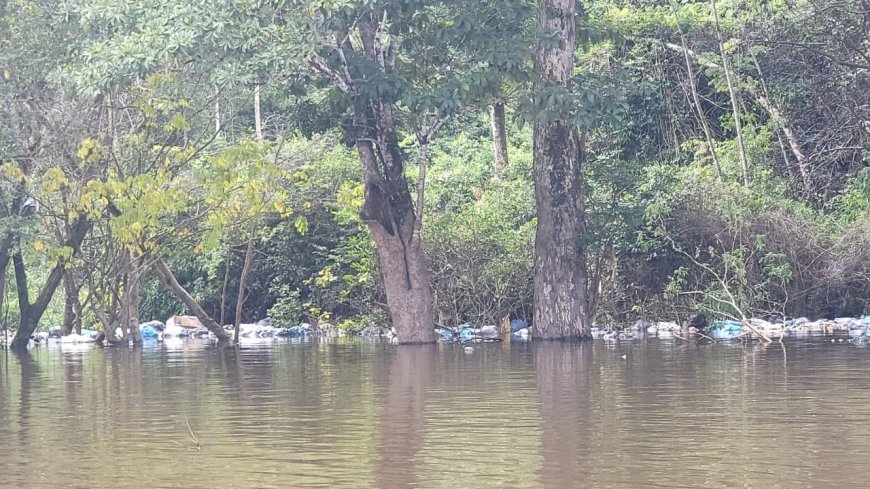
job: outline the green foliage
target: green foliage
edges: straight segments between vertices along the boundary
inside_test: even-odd
[[[287,327],[298,325],[300,319],[303,315],[303,305],[300,300],[300,290],[291,290],[288,285],[282,284],[271,290],[270,292],[278,297],[268,311],[268,316],[276,326]]]

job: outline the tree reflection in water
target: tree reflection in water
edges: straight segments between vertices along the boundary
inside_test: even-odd
[[[535,344],[534,350],[541,428],[541,459],[540,480],[543,488],[580,487],[589,476],[591,465],[592,432],[590,422],[592,375],[592,342],[582,343],[553,341]]]
[[[437,347],[432,345],[405,345],[397,348],[388,368],[388,382],[379,418],[380,425],[375,479],[375,487],[412,487],[418,485],[419,470],[422,463],[420,452],[423,446],[425,437],[425,407],[429,388],[433,381],[436,364]]]

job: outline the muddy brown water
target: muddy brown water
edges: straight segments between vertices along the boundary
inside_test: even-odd
[[[661,339],[626,343],[482,345],[469,355],[460,347],[400,347],[371,343],[270,343],[245,345],[239,352],[190,341],[141,349],[37,348],[22,357],[0,350],[0,488],[451,488],[870,488],[870,348],[814,340],[770,345],[695,345]]]

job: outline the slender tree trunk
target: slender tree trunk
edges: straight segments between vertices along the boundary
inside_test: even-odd
[[[788,143],[788,145],[796,159],[798,168],[804,188],[804,197],[809,198],[812,194],[814,190],[809,168],[809,162],[797,137],[793,129],[786,118],[772,101],[759,63],[756,56],[752,54],[752,59],[757,71],[763,96],[750,92],[760,106],[766,110],[773,120],[779,142],[783,150],[786,166],[789,167],[782,139],[783,135]]]
[[[230,262],[232,250],[229,246],[226,252],[225,267],[225,272],[221,290],[220,311],[220,324],[222,325],[226,324],[226,308],[227,292],[230,276]]]
[[[492,140],[494,156],[494,167],[496,176],[499,176],[508,164],[508,153],[505,114],[505,108],[504,103],[499,101],[490,105],[490,111]]]
[[[246,284],[249,273],[253,263],[254,251],[255,253],[254,245],[256,222],[251,227],[250,234],[246,249],[244,264],[240,276],[238,294],[236,304],[236,311],[234,323],[234,341],[237,345],[239,341],[240,326],[243,314],[244,303],[246,298]]]
[[[585,252],[582,242],[585,232],[581,168],[581,142],[570,120],[539,121],[534,125],[534,169],[537,215],[535,256],[533,337],[545,339],[568,338],[587,338],[589,334],[587,292],[588,283]],[[557,35],[560,43],[551,49],[539,43],[534,63],[539,77],[538,89],[542,91],[554,84],[570,88],[570,79],[573,74],[576,37],[575,17],[576,5],[575,0],[540,0],[538,7],[538,31],[540,35]]]
[[[64,274],[63,281],[65,296],[64,318],[62,328],[63,335],[71,334],[76,324],[76,314],[78,309],[80,309],[80,303],[78,293],[78,289],[75,284],[74,278],[72,274],[72,270],[67,270]],[[79,308],[76,307],[76,303],[79,303]]]
[[[680,36],[681,43],[683,50],[684,60],[686,64],[687,73],[689,77],[689,83],[693,104],[695,106],[716,171],[718,179],[722,180],[723,175],[717,154],[714,140],[698,93],[696,84],[697,82],[696,74],[689,56],[689,50],[685,38],[684,32],[679,22],[677,15],[677,11],[673,4],[673,0],[669,2]]]
[[[122,312],[122,324],[129,328],[129,333],[135,346],[142,343],[141,333],[139,329],[139,304],[141,269],[138,258],[133,251],[124,250],[125,256],[125,266],[127,277],[127,288],[124,290]]]
[[[215,132],[218,133],[221,131],[222,124],[221,123],[220,100],[220,91],[216,86],[215,90],[214,109],[214,114]]]
[[[711,0],[712,16],[713,14],[716,34],[722,60],[722,67],[725,74],[730,99],[732,107],[735,127],[738,143],[739,154],[741,165],[743,182],[744,186],[750,186],[749,171],[749,167],[746,152],[745,144],[742,131],[742,124],[740,118],[740,107],[736,84],[721,35],[715,0]]]
[[[229,338],[225,330],[212,318],[208,314],[196,300],[180,285],[164,260],[161,258],[155,260],[152,267],[157,275],[175,296],[187,306],[209,331],[213,333],[219,341],[225,341]]]
[[[60,284],[66,267],[66,261],[58,260],[47,279],[35,301],[30,305],[27,287],[26,269],[19,253],[12,258],[16,274],[16,281],[19,286],[19,298],[19,308],[21,312],[19,328],[10,346],[13,349],[25,349],[31,336],[36,329],[38,323],[49,304],[57,288]],[[70,235],[64,244],[72,250],[73,254],[77,254],[85,237],[91,228],[91,223],[83,217],[79,217],[72,225]]]
[[[11,233],[5,232],[0,239],[0,310],[2,310],[6,300],[6,289],[8,265],[10,258],[9,252],[10,253],[12,246],[13,238]],[[0,218],[7,217],[6,211],[0,210]],[[4,327],[4,332],[6,331],[6,327]]]
[[[260,91],[260,84],[256,83],[254,89],[254,104],[255,126],[255,136],[257,141],[262,142],[263,138],[262,129],[261,114]]]
[[[762,93],[752,89],[747,89],[746,92],[756,104],[766,111],[773,121],[777,123],[786,139],[790,150],[798,162],[798,169],[805,184],[811,186],[809,162],[796,135],[796,131],[787,118],[772,101],[764,89]],[[724,73],[731,73],[732,77],[736,76],[731,69],[727,70],[722,66],[707,60],[702,60],[698,54],[684,45],[682,46],[667,42],[661,42],[662,46],[673,51],[680,52],[687,56],[700,66],[722,71]],[[759,67],[759,78],[764,88],[763,77]]]

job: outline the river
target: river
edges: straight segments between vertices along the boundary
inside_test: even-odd
[[[481,345],[469,354],[461,346],[401,347],[365,342],[248,344],[238,351],[193,341],[141,348],[37,347],[23,357],[0,350],[0,488],[406,488],[789,488],[862,488],[870,486],[870,393],[867,383],[870,348],[818,340],[770,344],[699,344],[654,339],[609,345],[603,342]]]

